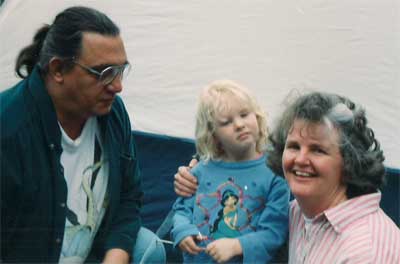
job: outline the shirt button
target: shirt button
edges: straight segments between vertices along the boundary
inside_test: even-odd
[[[61,239],[59,238],[57,238],[56,241],[57,244],[60,244],[61,243]]]
[[[65,203],[61,203],[60,205],[63,209],[66,205]]]
[[[64,173],[64,168],[62,167],[61,166],[60,170],[63,175]]]
[[[52,142],[50,145],[49,143],[49,147],[52,151],[55,147],[55,146]]]

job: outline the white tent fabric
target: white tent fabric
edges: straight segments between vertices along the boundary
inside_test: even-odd
[[[6,0],[0,10],[0,90],[6,89],[18,80],[13,72],[15,59],[20,49],[30,43],[34,33],[43,23],[52,23],[54,16],[64,8],[74,5],[84,5],[94,7],[108,14],[121,28],[129,59],[133,66],[133,73],[125,80],[122,96],[129,111],[134,128],[142,131],[175,136],[193,138],[196,101],[200,89],[212,80],[226,78],[233,79],[247,86],[256,94],[259,101],[268,113],[271,125],[282,109],[283,102],[288,94],[309,90],[320,90],[342,94],[365,106],[372,126],[383,147],[386,157],[386,166],[400,168],[400,88],[400,2],[396,0],[349,0],[345,1],[319,0],[276,1],[272,0],[239,1],[219,0],[188,1],[102,0],[68,0],[63,1],[41,0]]]

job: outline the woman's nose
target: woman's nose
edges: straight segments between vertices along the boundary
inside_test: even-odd
[[[301,165],[309,165],[310,163],[309,155],[308,154],[306,150],[302,150],[298,151],[295,157],[295,163]]]

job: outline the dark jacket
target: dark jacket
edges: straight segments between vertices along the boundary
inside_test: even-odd
[[[61,135],[53,103],[45,88],[37,66],[30,76],[13,87],[0,94],[1,148],[0,156],[1,162],[1,248],[0,257],[3,262],[58,262],[63,239],[66,216],[67,188],[60,159],[62,151],[61,142]],[[121,248],[128,252],[132,252],[138,231],[141,225],[139,211],[143,194],[141,190],[139,172],[129,118],[121,99],[117,97],[109,114],[98,118],[109,163],[108,190],[109,204],[102,223],[95,238],[88,260],[101,260],[106,250],[113,248]]]

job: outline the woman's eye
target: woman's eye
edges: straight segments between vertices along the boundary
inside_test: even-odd
[[[326,154],[326,151],[320,148],[316,148],[315,150],[314,148],[314,152],[321,154]]]
[[[242,117],[246,117],[250,114],[248,112],[244,112],[239,115]]]

